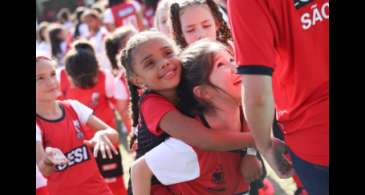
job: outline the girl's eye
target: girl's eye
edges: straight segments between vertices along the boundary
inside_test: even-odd
[[[147,69],[152,67],[154,63],[152,62],[154,61],[149,61],[145,63],[144,68],[148,68]]]
[[[40,76],[41,77],[37,77],[36,80],[39,81],[44,79],[44,77]]]
[[[196,30],[194,29],[188,29],[187,32],[190,33],[194,32]]]
[[[210,25],[203,25],[203,28],[209,28],[213,25],[208,24]]]
[[[172,51],[166,51],[165,54],[167,56],[171,56],[175,53]]]
[[[231,58],[228,60],[232,63],[234,63],[234,59],[232,58]]]
[[[220,67],[225,65],[222,63],[218,63],[217,67],[219,68]]]

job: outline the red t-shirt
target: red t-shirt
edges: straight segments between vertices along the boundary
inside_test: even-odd
[[[114,19],[115,26],[116,28],[126,24],[132,24],[133,26],[138,27],[137,22],[137,11],[134,3],[137,3],[135,2],[124,2],[111,7],[111,11]]]
[[[195,147],[193,147],[198,157],[199,165],[200,169],[200,173],[199,177],[193,180],[185,182],[179,183],[169,186],[170,189],[177,194],[184,195],[192,195],[211,194],[230,195],[238,193],[244,193],[249,191],[249,183],[245,181],[239,170],[240,170],[240,164],[241,158],[239,154],[230,152],[213,152],[203,151]]]
[[[329,156],[329,98],[328,94],[329,66],[329,20],[329,0],[314,0],[306,2],[289,0],[276,1],[266,0],[247,0],[243,1],[229,0],[228,4],[230,20],[235,44],[235,60],[239,66],[238,73],[243,74],[262,74],[270,75],[273,69],[273,88],[278,121],[284,132],[286,141],[289,146],[298,156],[307,161],[318,164],[328,166]]]
[[[170,185],[168,188],[176,194],[187,194],[191,195],[196,194],[208,194],[218,192],[221,194],[231,195],[240,192],[245,192],[249,190],[249,185],[240,174],[240,155],[236,153],[226,152],[211,152],[203,151],[197,148],[193,147],[198,156],[200,168],[200,175],[198,178],[191,181]],[[162,96],[155,94],[147,94],[141,103],[141,112],[144,118],[145,123],[152,134],[159,135],[164,131],[158,127],[160,121],[165,114],[171,111],[178,110],[172,103]]]
[[[115,100],[112,96],[106,94],[106,76],[104,71],[99,70],[98,77],[98,81],[96,85],[92,88],[84,89],[74,86],[72,86],[67,77],[67,72],[63,69],[60,74],[60,85],[63,97],[60,99],[74,99],[84,104],[90,108],[94,110],[94,115],[98,117],[107,124],[113,128],[116,128],[116,121],[114,113],[112,107]],[[88,128],[84,127],[88,133],[86,137],[91,138],[93,135],[95,133]]]
[[[148,28],[152,28],[153,27],[155,12],[152,7],[146,7],[146,5],[143,9],[143,17],[145,24]]]
[[[73,104],[69,101],[60,101],[59,104],[63,111],[63,115],[60,119],[54,120],[47,120],[37,115],[36,120],[41,136],[42,144],[44,148],[48,147],[54,147],[60,149],[70,161],[64,166],[56,166],[56,171],[54,172],[48,177],[48,188],[51,195],[91,195],[95,194],[108,195],[112,195],[112,193],[104,181],[99,171],[95,160],[91,151],[83,142],[85,139],[85,132],[82,125],[85,123],[86,117],[81,115],[86,111],[80,112],[80,110],[85,110],[80,103]],[[79,107],[77,109],[73,106]],[[79,113],[75,110],[79,110]],[[90,111],[87,111],[90,115]],[[84,120],[81,119],[83,116]]]
[[[143,117],[148,129],[152,134],[156,135],[160,135],[163,131],[158,127],[160,122],[160,121],[165,114],[171,111],[177,110],[177,108],[170,102],[165,98],[157,94],[150,93],[152,94],[149,94],[144,97],[140,107],[141,109],[141,113]]]

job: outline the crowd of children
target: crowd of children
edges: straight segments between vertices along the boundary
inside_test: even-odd
[[[158,0],[154,1],[124,0],[102,1],[104,6],[78,7],[72,14],[66,9],[60,9],[58,22],[43,21],[37,25],[36,54],[36,155],[37,195],[100,195],[152,194],[159,195],[170,194],[193,195],[210,194],[233,195],[269,195],[270,182],[266,179],[266,169],[260,154],[256,149],[255,141],[245,120],[245,116],[241,105],[241,77],[236,74],[233,40],[225,1],[209,0]],[[119,148],[121,133],[128,133],[130,137],[131,155],[135,154],[135,161],[130,169],[130,181],[123,181],[122,155]],[[282,141],[272,138],[280,146],[285,147]],[[305,190],[298,188],[297,194],[306,194]],[[300,185],[299,178],[294,179]]]

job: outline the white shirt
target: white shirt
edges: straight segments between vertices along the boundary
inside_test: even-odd
[[[145,154],[144,157],[147,165],[150,169],[154,175],[162,184],[166,185],[170,185],[183,182],[192,180],[198,178],[200,174],[200,168],[198,158],[196,153],[192,147],[184,142],[178,139],[171,137],[166,140]]]
[[[104,27],[100,27],[99,31],[93,36],[89,38],[89,40],[94,47],[95,51],[96,57],[101,68],[108,69],[106,70],[111,70],[111,64],[106,54],[105,43],[104,41],[105,37],[108,33],[107,29]]]

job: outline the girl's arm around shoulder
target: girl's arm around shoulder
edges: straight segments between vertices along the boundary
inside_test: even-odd
[[[174,110],[165,114],[160,120],[159,127],[173,137],[177,138],[182,140],[188,144],[199,148],[203,150],[218,151],[227,151],[245,148],[248,147],[255,147],[254,140],[251,134],[246,132],[246,133],[237,132],[220,130],[221,131],[212,130],[207,128],[200,122],[195,119],[189,117],[184,115],[180,111]]]

